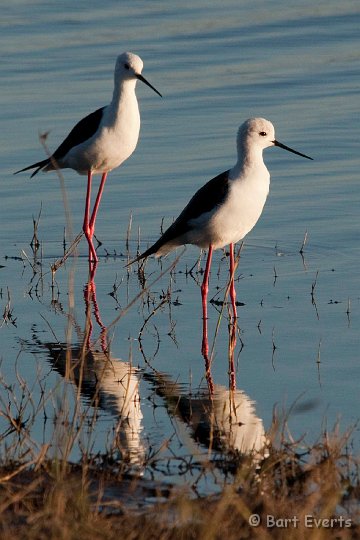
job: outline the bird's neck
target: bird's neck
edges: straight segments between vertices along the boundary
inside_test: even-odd
[[[263,160],[262,149],[247,146],[238,148],[238,160],[230,172],[230,179],[235,180],[252,179],[250,178],[260,177],[267,178],[268,172]]]
[[[135,117],[138,113],[138,105],[136,96],[135,92],[136,80],[128,80],[123,82],[120,84],[115,84],[114,89],[112,100],[108,108],[110,114],[109,115],[113,120],[114,124],[121,120],[119,119],[125,115],[131,116],[135,114]]]
[[[136,100],[135,89],[136,84],[137,80],[127,80],[120,83],[115,83],[114,88],[112,100],[110,106],[114,109],[119,109],[124,102],[128,103],[129,105]]]

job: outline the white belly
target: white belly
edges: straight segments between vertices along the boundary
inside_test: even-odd
[[[110,104],[106,109],[100,126],[97,132],[89,139],[71,149],[63,159],[61,165],[64,168],[72,168],[80,174],[86,174],[89,170],[93,173],[99,173],[108,172],[120,166],[134,151],[138,142],[140,127],[140,116],[135,93],[119,103]]]
[[[115,130],[104,127],[101,132],[91,138],[87,141],[75,147],[69,151],[64,162],[64,166],[75,169],[80,174],[86,174],[90,170],[94,173],[101,173],[110,171],[120,166],[134,151],[138,142],[139,130],[135,131],[133,130],[125,136]]]
[[[257,222],[262,212],[269,190],[269,182],[248,182],[234,182],[230,189],[229,195],[224,203],[218,208],[211,212],[204,214],[191,222],[193,229],[187,233],[186,243],[195,244],[202,248],[206,248],[211,244],[215,249],[223,247],[231,243],[235,243],[243,239],[251,230]]]

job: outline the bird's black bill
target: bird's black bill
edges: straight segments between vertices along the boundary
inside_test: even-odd
[[[158,90],[149,83],[141,74],[137,74],[136,77],[141,81],[151,88],[154,92],[155,91],[161,98],[162,96]]]
[[[305,158],[312,160],[314,159],[304,154],[292,149],[289,147],[281,143],[276,140],[273,141],[273,142],[275,146],[277,146],[290,152]]]

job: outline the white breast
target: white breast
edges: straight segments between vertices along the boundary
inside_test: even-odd
[[[108,172],[120,166],[134,151],[138,142],[140,127],[140,118],[137,101],[134,93],[134,100],[126,102],[126,107],[121,106],[115,111],[111,104],[105,110],[103,119],[97,132],[89,139],[83,143],[71,149],[65,157],[63,166],[72,168],[81,174],[86,174],[90,170],[94,173],[99,173]]]
[[[195,228],[189,232],[186,239],[187,243],[195,244],[202,248],[206,248],[211,244],[215,249],[223,247],[231,243],[235,243],[243,239],[251,230],[255,225],[261,215],[269,190],[269,175],[266,169],[267,174],[262,176],[260,182],[257,174],[255,177],[247,176],[245,180],[237,179],[231,181],[228,195],[225,201],[218,207],[211,211],[206,213],[191,221],[191,225]]]

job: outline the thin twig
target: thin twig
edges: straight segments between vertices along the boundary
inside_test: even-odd
[[[307,241],[308,235],[307,229],[305,232],[303,241],[301,247],[299,251],[300,254],[303,255],[305,246]]]
[[[84,234],[82,231],[76,236],[69,248],[61,258],[54,262],[55,263],[51,266],[51,270],[54,275],[58,269],[65,263],[67,259],[75,250],[77,246],[80,242]]]

